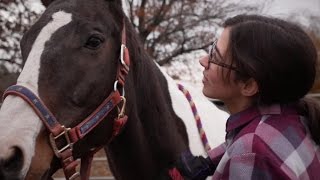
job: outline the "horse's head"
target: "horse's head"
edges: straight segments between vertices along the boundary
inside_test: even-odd
[[[40,18],[24,36],[21,42],[21,47],[24,67],[16,83],[28,88],[40,98],[60,123],[68,127],[72,127],[78,124],[95,110],[101,103],[114,89],[121,44],[121,33],[124,15],[121,6],[120,0],[42,0],[47,9]],[[44,176],[44,172],[49,169],[54,155],[48,141],[48,132],[34,109],[24,100],[20,97],[9,94],[5,99],[0,112],[0,179],[37,179]],[[100,125],[76,146],[86,147],[84,151],[106,142],[112,131],[111,120]],[[112,110],[110,115],[113,119],[117,114],[116,110]],[[75,156],[84,153],[76,150],[81,148],[75,148]],[[94,142],[86,140],[93,136],[97,137]]]

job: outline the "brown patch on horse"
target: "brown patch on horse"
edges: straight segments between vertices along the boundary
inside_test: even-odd
[[[32,159],[31,165],[27,175],[26,176],[25,180],[35,180],[39,179],[40,180],[44,173],[45,172],[50,168],[50,164],[54,155],[51,147],[48,142],[48,133],[44,131],[40,133],[36,140],[35,154],[34,155]]]

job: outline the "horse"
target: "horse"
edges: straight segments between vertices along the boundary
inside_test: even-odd
[[[87,157],[92,157],[93,152],[100,148],[104,148],[114,177],[121,180],[134,179],[157,179],[161,177],[169,177],[167,170],[173,167],[182,152],[191,151],[193,155],[206,155],[189,102],[173,80],[150,58],[140,41],[138,35],[130,23],[123,10],[121,0],[43,0],[46,9],[38,20],[24,35],[21,41],[21,50],[24,66],[17,80],[17,85],[9,88],[6,92],[4,101],[0,111],[0,179],[4,180],[23,179],[29,180],[44,179],[51,179],[52,174],[63,166],[67,179],[74,179],[74,168],[78,163],[77,159],[81,158],[81,166],[90,164]],[[200,93],[191,91],[191,95],[197,98],[198,115],[202,118],[202,125],[207,134],[209,145],[215,146],[224,141],[224,124],[228,114],[215,106]]]

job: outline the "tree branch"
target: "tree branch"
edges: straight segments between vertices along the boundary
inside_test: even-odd
[[[22,64],[12,60],[13,59],[8,59],[0,58],[0,61],[5,62],[9,62],[7,63],[18,65],[20,68],[22,65]]]

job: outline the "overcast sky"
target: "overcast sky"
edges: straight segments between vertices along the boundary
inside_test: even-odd
[[[272,4],[270,5],[270,9],[268,12],[268,14],[277,15],[277,16],[281,16],[295,12],[301,12],[301,13],[305,12],[309,12],[320,15],[320,0],[274,0]]]
[[[275,15],[278,16],[285,16],[291,13],[296,12],[301,12],[305,11],[315,13],[319,15],[320,15],[320,0],[273,0],[272,4],[271,2],[270,9],[266,12],[269,14]],[[31,2],[36,2],[35,6],[36,5],[37,6],[39,1],[41,0],[28,0]],[[255,0],[246,0],[249,2],[255,2]],[[123,0],[121,1],[126,1],[124,0]]]

